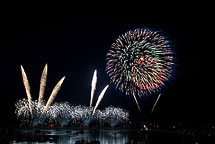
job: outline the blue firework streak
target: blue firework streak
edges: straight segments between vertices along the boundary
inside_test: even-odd
[[[164,36],[160,34],[160,32],[145,28],[146,29],[137,29],[129,31],[122,35],[118,37],[112,45],[106,57],[107,64],[106,65],[106,72],[109,77],[111,82],[115,85],[116,89],[122,92],[123,94],[137,96],[141,97],[145,95],[150,95],[153,93],[160,93],[165,86],[167,82],[171,80],[175,71],[175,51],[169,40]]]

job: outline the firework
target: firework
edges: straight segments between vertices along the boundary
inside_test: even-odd
[[[83,126],[88,127],[91,122],[94,121],[94,123],[99,121],[101,125],[107,122],[112,127],[120,123],[124,123],[123,120],[128,120],[128,112],[122,110],[118,108],[111,108],[113,109],[108,108],[102,111],[97,109],[98,106],[103,98],[106,91],[109,85],[104,88],[99,96],[97,101],[95,107],[92,107],[92,103],[94,94],[96,88],[97,76],[97,71],[95,70],[92,82],[92,85],[90,107],[80,106],[82,105],[74,106],[70,105],[68,102],[54,103],[54,100],[65,78],[64,77],[57,83],[52,92],[49,98],[47,103],[43,100],[46,83],[47,71],[47,63],[41,76],[39,96],[38,101],[33,101],[30,94],[30,87],[28,82],[27,77],[21,65],[21,67],[23,78],[24,85],[26,90],[27,96],[28,99],[23,99],[18,101],[15,105],[16,109],[15,108],[15,113],[18,119],[20,119],[23,125],[34,125],[32,126],[41,125],[55,125],[66,126],[70,124],[74,126]]]
[[[23,99],[16,102],[15,107],[15,113],[17,117],[21,121],[23,125],[34,125],[32,126],[41,125],[47,125],[51,124],[63,126],[67,126],[70,123],[75,126],[83,126],[88,127],[90,123],[97,121],[100,122],[100,127],[104,123],[106,123],[113,127],[119,124],[125,124],[128,122],[129,118],[129,113],[125,110],[111,106],[107,107],[103,110],[96,110],[94,114],[95,115],[92,115],[93,109],[94,111],[93,107],[88,107],[79,105],[75,106],[70,105],[68,102],[59,102],[61,103],[54,102],[45,112],[43,117],[42,118],[40,117],[42,112],[45,107],[45,102],[46,101],[42,100],[39,108],[36,106],[38,106],[38,102],[36,101],[32,101],[32,110],[34,117],[33,119],[29,119],[30,115],[31,117],[30,110],[28,105],[28,101],[27,99]]]
[[[102,113],[103,113],[104,121],[105,121],[112,127],[113,127],[120,123],[124,123],[128,121],[128,116],[129,116],[128,112],[120,108],[112,107],[114,106],[110,106],[106,108],[105,109]]]
[[[90,104],[90,108],[92,106],[93,96],[94,98],[94,93],[96,89],[97,77],[97,72],[95,69],[94,73],[91,86],[91,95]]]
[[[56,85],[53,90],[51,94],[45,107],[42,113],[42,115],[43,115],[50,105],[51,105],[55,98],[58,92],[59,91],[62,84],[65,78],[65,75]]]
[[[41,102],[43,99],[46,85],[47,75],[47,64],[46,64],[43,71],[41,78],[40,84],[40,88],[38,102],[38,108],[40,106]]]
[[[40,86],[39,96],[37,106],[37,110],[39,110],[41,106],[41,103],[43,100],[45,90],[47,73],[47,63],[45,66],[41,77]],[[32,120],[33,119],[32,102],[32,98],[30,92],[30,86],[28,81],[27,76],[25,72],[23,67],[21,65],[21,69],[23,80],[23,81],[27,95],[29,108],[30,110]],[[56,85],[53,90],[45,107],[43,107],[43,111],[41,115],[42,118],[43,115],[51,105],[55,98],[65,78],[65,75]]]
[[[33,118],[33,114],[31,104],[32,106],[32,97],[30,91],[30,87],[27,76],[25,72],[23,67],[22,66],[21,64],[21,69],[23,80],[23,81],[25,88],[28,100],[29,107],[31,115],[32,119]]]
[[[81,111],[82,109],[81,114],[81,120],[80,118],[81,122],[81,125],[86,127],[89,126],[89,125],[94,119],[95,121],[95,117],[93,115],[92,117],[93,108],[91,107],[82,107]]]
[[[160,93],[159,95],[155,102],[151,111],[151,114],[154,110],[155,106],[156,106],[159,99],[161,95]]]
[[[174,73],[174,69],[175,65],[174,61],[175,53],[169,41],[157,31],[153,31],[149,29],[136,29],[133,31],[129,31],[123,35],[116,39],[111,48],[107,54],[106,59],[107,63],[106,67],[106,71],[112,83],[115,85],[116,89],[127,95],[134,95],[134,99],[137,94],[140,97],[153,94],[153,93],[157,94],[165,87],[167,81],[171,80]]]
[[[48,123],[55,124],[55,126],[58,122],[60,124],[58,125],[65,126],[63,125],[68,125],[69,122],[72,118],[72,109],[71,105],[67,102],[56,103],[56,102],[51,106],[50,106],[46,113],[46,115],[48,119]]]
[[[134,94],[133,96],[134,98],[138,108],[141,113],[141,110],[138,102]]]
[[[100,103],[106,91],[109,86],[108,84],[103,90],[99,96],[97,102],[93,111],[93,116],[95,112],[95,111]]]
[[[41,101],[41,107],[37,108],[38,104],[37,101],[33,101],[32,99],[31,108],[32,112],[34,116],[33,118],[29,119],[31,116],[30,108],[29,108],[28,104],[28,100],[24,99],[20,100],[15,104],[16,110],[15,108],[15,113],[17,117],[17,118],[21,120],[23,124],[27,124],[32,123],[34,125],[38,124],[44,119],[39,119],[39,117],[44,107],[45,102],[43,101]]]

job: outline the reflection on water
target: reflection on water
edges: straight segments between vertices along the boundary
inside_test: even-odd
[[[11,141],[11,144],[20,144],[24,142],[31,142],[35,143],[42,142],[46,144],[52,143],[69,144],[73,144],[77,141],[80,140],[84,140],[82,139],[89,141],[96,140],[100,141],[101,144],[123,144],[127,142],[128,142],[128,130],[124,130],[108,129],[109,130],[102,129],[98,130],[94,129],[67,129],[22,129],[18,130],[19,133],[15,140]]]
[[[0,130],[0,143],[4,143],[19,144],[28,143],[35,144],[41,143],[48,144],[52,143],[63,144],[74,144],[75,142],[83,140],[88,141],[94,141],[95,143],[100,142],[100,144],[133,144],[137,143],[152,144],[160,144],[158,143],[173,144],[215,144],[215,132],[211,131],[205,132],[207,131],[179,130],[169,130],[141,129],[137,128],[137,129],[94,129],[93,128],[89,129],[72,129],[68,128],[64,129],[60,128],[52,129],[29,128],[27,129],[5,130]]]

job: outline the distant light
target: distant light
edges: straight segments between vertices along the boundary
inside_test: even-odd
[[[51,127],[54,127],[54,125],[52,124],[48,125]]]
[[[146,125],[144,123],[144,128],[147,132],[148,129]]]

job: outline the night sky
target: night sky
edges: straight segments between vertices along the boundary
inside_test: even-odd
[[[67,101],[73,104],[89,105],[90,98],[91,82],[94,70],[97,69],[98,75],[97,89],[95,94],[94,105],[99,94],[106,85],[110,82],[105,72],[106,58],[106,54],[114,41],[119,35],[123,34],[129,30],[146,27],[156,30],[161,30],[163,34],[167,35],[174,45],[177,52],[178,62],[177,72],[174,80],[168,88],[161,96],[153,115],[144,114],[144,110],[150,110],[156,98],[150,97],[146,98],[139,102],[143,110],[141,114],[137,108],[134,99],[122,95],[116,91],[113,86],[109,87],[99,107],[101,109],[111,105],[123,108],[129,110],[131,115],[131,119],[138,119],[142,120],[147,118],[155,121],[212,122],[215,108],[213,97],[212,80],[214,71],[209,63],[210,53],[206,44],[204,32],[205,28],[194,26],[194,22],[186,21],[184,17],[155,18],[126,17],[126,16],[119,18],[111,16],[107,17],[73,16],[68,23],[43,23],[24,21],[8,21],[3,24],[0,29],[1,70],[0,105],[0,110],[2,122],[0,127],[8,127],[17,125],[17,121],[14,113],[16,101],[23,98],[27,98],[22,80],[20,65],[23,65],[31,86],[31,93],[34,100],[38,99],[40,79],[43,69],[46,63],[48,64],[48,74],[46,90],[44,99],[47,100],[50,95],[53,88],[62,77],[67,76],[55,100],[58,102]]]

